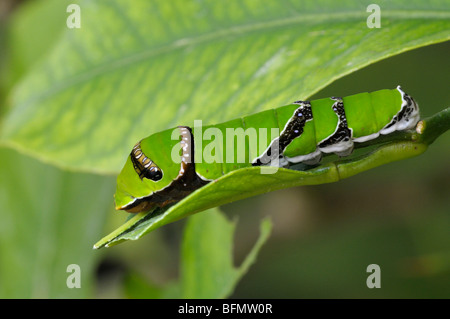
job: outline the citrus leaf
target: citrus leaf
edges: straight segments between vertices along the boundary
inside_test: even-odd
[[[305,171],[300,171],[289,169],[279,168],[276,174],[265,174],[269,171],[272,171],[273,167],[255,167],[239,169],[227,174],[197,190],[173,206],[144,213],[137,214],[111,233],[103,238],[94,245],[95,249],[112,246],[127,240],[136,240],[145,234],[167,224],[201,211],[245,198],[272,191],[289,187],[321,184],[335,182],[381,165],[419,155],[427,149],[427,145],[419,139],[418,142],[404,141],[389,143],[376,149],[371,153],[348,159],[323,164],[315,168]],[[412,138],[417,138],[415,132]]]

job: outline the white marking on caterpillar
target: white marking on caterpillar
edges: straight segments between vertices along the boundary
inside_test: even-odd
[[[396,131],[406,130],[413,129],[417,123],[420,119],[420,114],[418,104],[407,94],[402,90],[400,86],[397,86],[397,90],[400,92],[402,99],[402,105],[399,111],[387,125],[381,130],[380,129],[380,134],[386,135]]]

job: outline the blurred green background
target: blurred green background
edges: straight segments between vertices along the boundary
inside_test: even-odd
[[[450,191],[450,171],[448,167],[450,156],[450,133],[436,140],[426,153],[416,158],[390,164],[333,184],[287,189],[225,205],[222,209],[231,219],[238,219],[234,253],[237,265],[243,260],[258,236],[258,225],[263,216],[270,215],[274,226],[271,238],[263,247],[256,262],[238,285],[232,297],[243,298],[450,298]],[[88,297],[119,298],[138,295],[136,282],[141,283],[147,292],[153,287],[165,286],[179,277],[180,246],[185,220],[168,225],[136,241],[97,251],[91,250],[93,243],[106,233],[122,224],[125,216],[114,212],[112,199],[116,177],[64,171],[2,146],[0,153],[0,298],[84,298]],[[419,102],[423,116],[429,116],[449,106],[450,41],[403,53],[371,65],[334,82],[312,97],[317,98],[335,95],[346,96],[354,93],[394,87],[399,84]],[[9,52],[5,51],[5,31],[12,13],[22,9],[23,2],[4,1],[1,8],[1,102],[0,115],[5,112],[10,89],[35,57],[30,51]],[[67,289],[66,284],[66,266],[72,263],[78,264],[88,272],[82,274],[82,289]],[[366,285],[366,266],[374,263],[381,267],[381,289],[368,289]],[[47,44],[43,41],[36,41],[36,50],[42,52]],[[58,24],[63,17],[50,18],[46,23]],[[25,64],[11,63],[20,54]],[[74,223],[73,214],[79,215],[78,224]],[[19,68],[11,71],[11,66]]]
[[[225,212],[234,213],[239,209],[239,219],[249,227],[240,231],[244,241],[248,240],[248,230],[255,219],[255,214],[270,214],[274,222],[274,235],[261,252],[257,263],[237,288],[235,297],[356,298],[450,298],[450,172],[449,168],[450,150],[450,133],[442,136],[421,156],[374,169],[337,183],[284,190],[224,207]],[[449,72],[450,41],[440,44],[410,51],[374,64],[337,81],[314,96],[319,97],[368,91],[401,84],[419,103],[423,116],[429,116],[450,105]],[[365,286],[366,266],[373,263],[381,267],[381,289],[369,289]]]

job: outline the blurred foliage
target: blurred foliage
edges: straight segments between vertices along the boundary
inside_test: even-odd
[[[271,224],[269,220],[262,220],[260,229],[261,233],[256,243],[245,259],[239,267],[234,267],[233,254],[233,236],[236,225],[228,221],[221,215],[217,209],[211,209],[202,214],[192,216],[187,223],[182,245],[181,282],[181,298],[224,298],[229,296],[240,279],[248,270],[251,264],[254,263],[258,251],[268,238],[271,228]]]
[[[103,228],[107,213],[111,213],[112,207],[111,198],[115,179],[108,177],[104,177],[88,174],[64,172],[11,150],[0,149],[1,164],[0,169],[0,218],[0,298],[78,298],[91,296],[96,284],[92,270],[99,257],[92,249],[92,243]],[[82,271],[81,289],[67,289],[66,280],[69,275],[66,267],[71,264],[78,264]]]
[[[178,282],[172,282],[164,287],[159,287],[150,282],[146,278],[135,273],[130,273],[125,277],[124,284],[125,296],[132,298],[202,298],[225,298],[230,296],[239,280],[248,270],[250,265],[254,263],[258,251],[268,238],[271,228],[270,220],[263,220],[260,227],[261,233],[253,248],[239,267],[234,267],[233,254],[233,237],[236,224],[227,220],[218,209],[214,208],[207,211],[203,214],[194,216],[189,220],[185,228],[181,252],[180,277]]]
[[[233,236],[236,224],[229,221],[216,208],[207,211],[204,215],[197,215],[189,220],[184,232],[183,243],[181,254],[180,273],[179,281],[173,281],[163,287],[156,285],[138,273],[130,272],[124,277],[124,292],[126,297],[139,299],[146,298],[224,298],[229,296],[233,291],[237,283],[248,270],[249,266],[253,263],[260,248],[268,238],[271,228],[271,222],[265,219],[261,224],[261,233],[258,240],[240,267],[234,267],[233,254]]]
[[[20,138],[21,149],[34,148],[34,153],[41,152],[61,156],[58,160],[73,168],[95,165],[97,170],[117,170],[135,140],[167,125],[179,124],[186,114],[174,118],[167,115],[153,127],[141,126],[135,130],[129,130],[119,146],[114,136],[117,127],[129,127],[128,119],[116,126],[121,110],[146,119],[155,117],[149,105],[158,105],[159,111],[168,114],[187,102],[184,111],[195,107],[190,119],[201,118],[210,121],[249,113],[316,93],[312,98],[335,95],[346,95],[402,85],[420,104],[423,115],[431,115],[449,105],[448,75],[450,66],[448,62],[449,42],[416,50],[386,59],[336,81],[340,77],[373,62],[432,41],[433,36],[449,39],[447,2],[396,2],[392,13],[386,15],[380,30],[367,30],[362,19],[357,29],[344,13],[332,27],[320,25],[329,18],[305,21],[301,29],[307,33],[303,38],[291,29],[275,28],[266,34],[252,33],[236,42],[231,39],[221,46],[213,41],[199,46],[177,43],[184,49],[155,62],[144,55],[140,61],[147,67],[132,63],[128,71],[118,66],[116,75],[102,74],[92,90],[75,89],[52,94],[53,84],[66,85],[65,78],[108,63],[112,59],[138,55],[146,46],[153,50],[146,35],[143,42],[127,39],[127,34],[143,22],[130,23],[126,29],[119,23],[112,29],[103,29],[101,20],[83,18],[83,28],[93,31],[98,36],[83,43],[85,35],[75,33],[65,27],[67,4],[78,1],[45,0],[27,2],[2,21],[0,62],[1,114],[14,112],[14,121],[0,123],[26,133],[28,127],[34,128]],[[258,261],[238,285],[233,297],[266,297],[287,298],[310,297],[431,297],[448,298],[450,277],[450,239],[449,171],[448,166],[450,135],[440,137],[426,153],[416,158],[382,167],[334,184],[284,190],[223,206],[228,215],[237,216],[235,255],[236,263],[242,264],[258,237],[258,225],[262,216],[270,215],[274,225],[272,238],[261,251]],[[92,244],[102,232],[122,224],[125,215],[111,213],[114,177],[64,171],[12,150],[0,149],[0,297],[10,298],[49,297],[159,297],[180,295],[181,291],[177,283],[183,250],[180,246],[183,221],[168,225],[140,240],[102,252],[91,251]],[[102,119],[101,130],[68,143],[72,150],[65,153],[61,130],[72,128],[91,112],[102,112],[101,105],[116,105],[117,113],[98,113],[111,120]],[[174,28],[161,29],[160,21],[168,21],[166,7],[158,8],[159,20],[149,19],[130,5],[131,15],[153,23],[152,34],[156,37],[170,36],[172,41],[197,34],[181,19]],[[249,80],[279,48],[276,35],[282,34],[283,46],[298,38],[293,55],[285,65],[275,63],[261,76]],[[367,264],[379,263],[382,273],[382,289],[371,290],[365,286]],[[68,289],[66,267],[74,262],[82,268],[82,289]],[[258,15],[249,17],[246,11],[231,19],[229,15],[216,23],[216,31],[242,22],[259,23]],[[222,55],[228,51],[230,59],[218,64],[220,56],[212,55],[209,64],[199,65],[197,59],[185,60],[181,57],[216,51]],[[213,106],[230,105],[223,112],[215,114],[212,108],[205,114],[205,101],[212,101],[219,92],[225,98]],[[86,149],[73,148],[78,143],[92,143],[91,150],[97,148],[103,160],[85,159]],[[107,19],[129,17],[118,7],[111,6],[105,13]],[[316,7],[307,5],[307,10],[340,10],[334,2],[324,1]],[[96,9],[107,2],[81,2],[89,14],[99,15]],[[347,51],[341,47],[343,31],[356,45]],[[253,51],[238,51],[235,46],[246,42],[254,38]],[[88,55],[70,65],[64,63],[66,57],[79,54],[80,50]],[[71,99],[72,105],[85,105],[82,113],[64,112]],[[327,65],[316,60],[316,55],[325,51],[332,55]],[[263,16],[281,14],[275,8],[261,6]],[[53,127],[51,120],[57,111],[67,119]],[[283,9],[284,17],[302,11],[294,5]],[[101,148],[106,136],[114,144],[108,152]],[[209,218],[206,213],[194,216],[199,224]],[[200,17],[198,28],[204,31],[209,27]],[[150,78],[165,80],[148,83],[146,75],[154,68]],[[397,37],[388,41],[391,28],[396,29]],[[365,5],[361,5],[361,17],[366,17]],[[88,98],[98,90],[99,100]],[[202,85],[194,85],[207,72]],[[85,43],[96,50],[83,51]],[[109,83],[125,83],[118,89]],[[138,100],[148,102],[130,108]],[[220,7],[212,7],[214,14],[220,13]],[[397,14],[404,7],[411,11]],[[107,32],[117,34],[114,41]]]

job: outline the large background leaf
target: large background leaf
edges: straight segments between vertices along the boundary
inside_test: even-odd
[[[192,119],[201,119],[206,123],[213,123],[288,103],[300,98],[306,98],[337,78],[380,59],[423,45],[450,39],[450,13],[447,1],[427,3],[419,1],[379,1],[382,12],[382,29],[369,29],[366,24],[368,1],[358,2],[303,1],[298,3],[287,1],[198,1],[104,1],[80,1],[82,29],[66,29],[51,51],[34,70],[26,76],[11,96],[11,109],[3,124],[2,135],[7,144],[62,167],[100,172],[118,172],[131,146],[139,139],[153,132],[180,124],[192,125]]]

